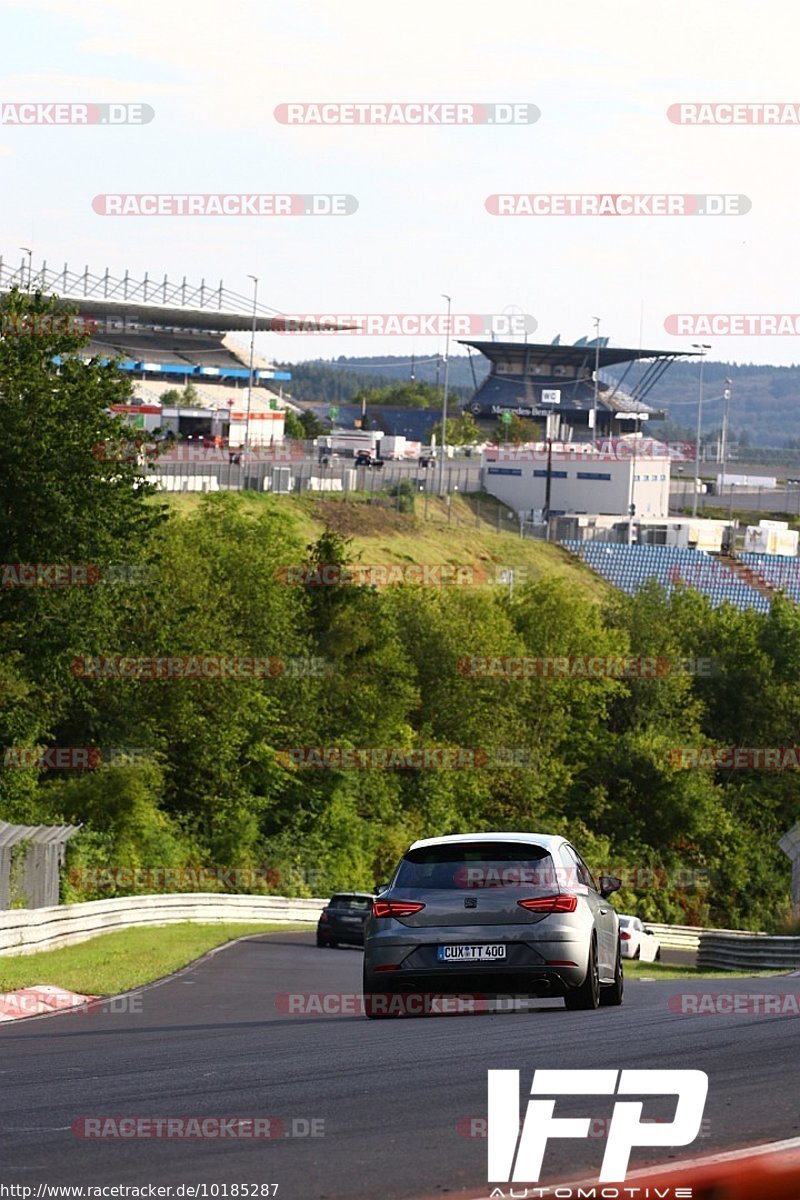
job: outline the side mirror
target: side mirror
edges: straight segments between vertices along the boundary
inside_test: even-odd
[[[375,890],[376,894],[379,894],[389,889],[390,884],[386,883],[380,883],[382,884],[377,884]]]
[[[652,928],[648,927],[645,926],[643,929],[644,933],[648,935],[655,936],[654,930]]]
[[[599,881],[600,886],[599,889],[601,897],[605,899],[622,887],[622,880],[617,877],[602,875]]]

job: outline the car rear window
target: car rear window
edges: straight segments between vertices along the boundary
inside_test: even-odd
[[[328,907],[353,909],[359,911],[366,911],[371,910],[372,904],[371,900],[367,897],[354,896],[343,894],[333,896],[330,901]]]
[[[619,925],[624,928],[629,926],[632,923],[630,918],[624,917],[619,917]]]
[[[456,890],[496,887],[538,887],[557,890],[555,866],[549,853],[541,847],[516,843],[469,843],[421,848],[409,851],[402,860],[394,884],[398,888]]]

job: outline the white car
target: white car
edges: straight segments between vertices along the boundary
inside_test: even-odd
[[[621,955],[628,958],[645,962],[658,962],[661,958],[661,946],[656,936],[648,927],[644,926],[641,920],[633,916],[619,914],[619,931]]]

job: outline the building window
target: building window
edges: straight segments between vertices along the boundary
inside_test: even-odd
[[[578,471],[576,476],[578,480],[609,481],[611,480],[611,473],[591,472],[582,472]]]
[[[565,479],[569,477],[566,471],[551,470],[550,477],[553,478]],[[548,472],[545,470],[534,470],[532,475],[536,478],[547,478]]]
[[[487,468],[487,474],[493,475],[522,476],[522,468],[513,468],[491,467],[491,466]]]

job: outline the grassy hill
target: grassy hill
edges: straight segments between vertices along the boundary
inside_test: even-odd
[[[430,497],[427,502],[417,499],[414,513],[399,512],[388,497],[372,503],[366,495],[347,498],[306,494],[299,496],[273,496],[249,492],[241,494],[244,511],[255,515],[266,510],[280,513],[293,533],[306,544],[316,540],[326,527],[352,540],[353,557],[364,564],[470,565],[482,569],[480,575],[494,581],[500,568],[515,568],[517,584],[551,574],[565,579],[588,598],[600,602],[609,594],[609,586],[556,545],[518,536],[506,518],[506,510],[491,497],[453,496],[450,507],[439,497]],[[193,494],[174,494],[164,497],[171,508],[187,516],[197,509],[206,497]]]

